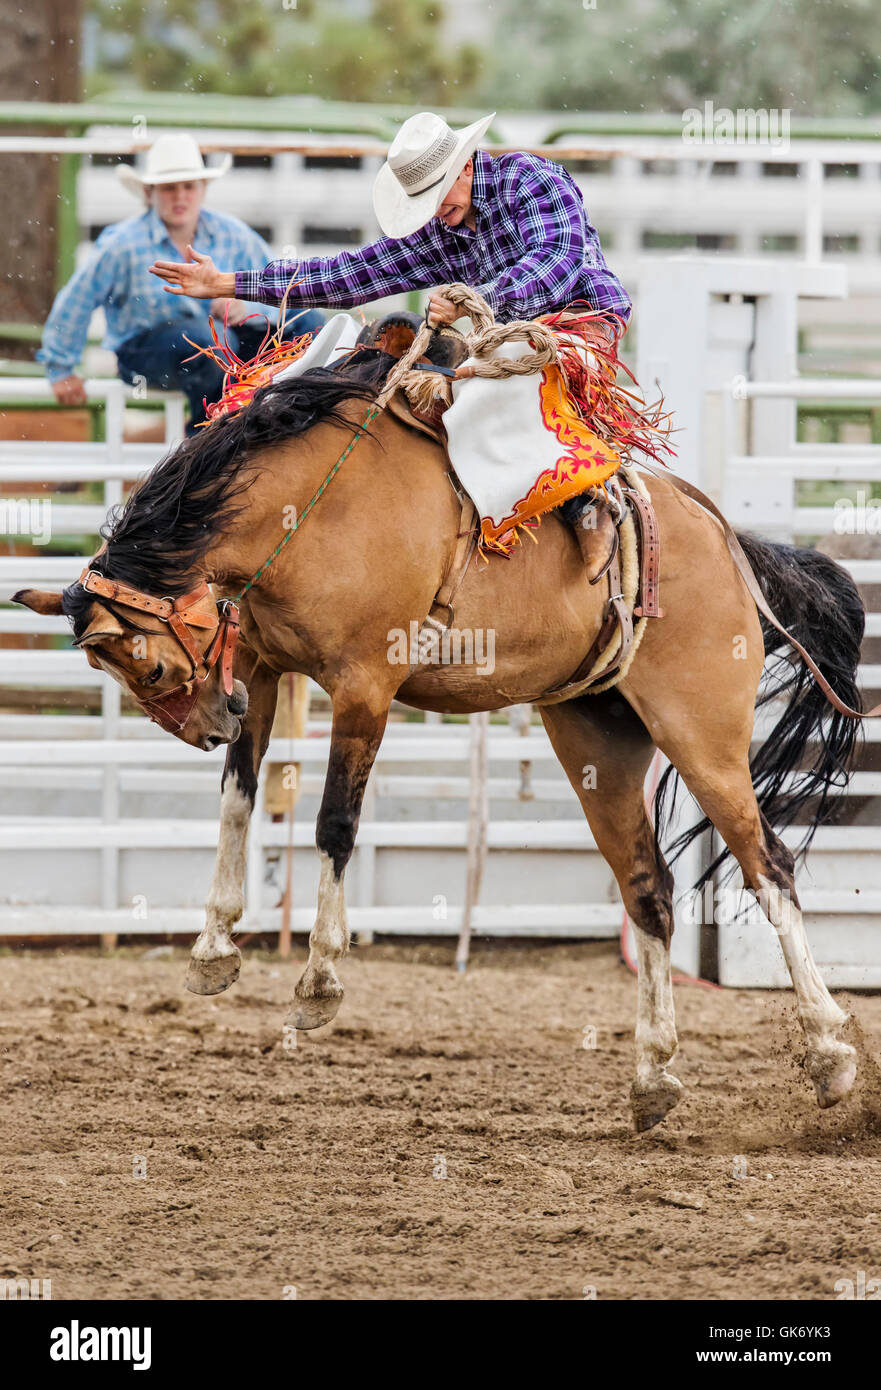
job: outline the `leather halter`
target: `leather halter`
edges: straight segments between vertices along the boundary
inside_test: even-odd
[[[160,695],[136,700],[148,717],[169,732],[178,733],[185,727],[211,671],[219,660],[224,691],[228,697],[233,691],[232,665],[239,631],[239,608],[229,600],[221,602],[222,617],[194,611],[194,605],[211,592],[205,582],[180,598],[157,598],[102,575],[86,567],[78,580],[85,591],[111,600],[124,607],[135,609],[165,622],[190,661],[192,674],[188,680]],[[212,635],[205,652],[200,651],[190,628],[211,629]]]

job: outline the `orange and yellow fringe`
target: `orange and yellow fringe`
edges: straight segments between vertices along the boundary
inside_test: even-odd
[[[249,361],[243,361],[233,350],[228,341],[228,303],[225,310],[222,342],[217,332],[213,318],[208,319],[214,347],[201,347],[185,338],[196,351],[188,362],[203,354],[224,371],[224,387],[218,402],[204,402],[206,418],[202,426],[210,424],[213,420],[238,411],[248,404],[258,390],[270,383],[279,372],[302,355],[313,340],[314,332],[309,332],[286,341],[282,337],[286,321],[288,295],[298,281],[291,281],[281,302],[277,327],[272,333],[268,320],[264,337],[256,354]],[[248,318],[265,317],[256,312]]]
[[[483,555],[509,555],[524,533],[531,536],[544,514],[571,498],[605,483],[635,449],[662,464],[673,450],[668,440],[673,424],[661,401],[650,407],[616,381],[620,367],[635,384],[635,378],[618,357],[618,344],[625,328],[623,320],[607,312],[574,313],[571,309],[543,317],[541,321],[559,334],[558,362],[542,370],[539,388],[539,405],[546,428],[556,436],[565,450],[552,468],[543,471],[525,496],[517,501],[510,513],[497,524],[484,518],[478,544]]]

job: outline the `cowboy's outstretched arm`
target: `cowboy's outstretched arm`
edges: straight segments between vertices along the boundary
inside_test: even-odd
[[[303,260],[280,260],[272,262],[259,271],[237,271],[235,277],[236,298],[279,304],[290,287],[288,303],[307,306],[348,308],[389,295],[436,284],[439,272],[426,254],[424,234],[421,229],[409,237],[400,239],[382,238],[356,250]]]

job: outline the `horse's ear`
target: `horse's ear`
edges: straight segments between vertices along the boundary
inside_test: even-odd
[[[96,645],[112,638],[117,638],[125,635],[125,630],[115,617],[101,605],[96,605],[96,613],[82,634],[76,641],[75,645],[80,648]]]
[[[13,595],[12,601],[27,607],[44,616],[63,614],[62,594],[48,591],[29,589],[19,591]]]

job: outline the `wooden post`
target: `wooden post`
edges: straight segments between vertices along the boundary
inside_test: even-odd
[[[124,406],[123,385],[119,381],[108,384],[104,410],[105,443],[104,450],[111,475],[105,480],[103,502],[108,509],[121,504],[123,492],[121,480],[112,474],[113,465],[121,462]],[[120,854],[117,846],[104,846],[101,851],[102,867],[102,907],[111,912],[119,907],[120,867]],[[102,737],[107,741],[119,738],[121,713],[121,687],[114,681],[105,677],[102,695]],[[120,775],[118,765],[106,763],[102,773],[102,819],[105,824],[116,824],[120,815]],[[102,952],[110,952],[116,949],[118,942],[117,932],[103,932],[101,939]]]
[[[282,907],[282,919],[279,937],[279,955],[287,959],[291,953],[291,936],[295,807],[300,793],[300,763],[270,764],[267,786],[267,798],[272,785],[274,819],[279,820],[282,814],[286,815],[288,827],[287,844],[285,850],[285,886]],[[290,673],[280,679],[279,702],[272,733],[277,737],[301,738],[305,735],[308,718],[310,695],[308,679],[303,675]],[[287,802],[284,812],[279,813],[278,808],[280,794]]]
[[[479,897],[487,850],[487,836],[489,816],[488,779],[488,739],[489,713],[482,712],[469,717],[471,736],[470,763],[470,784],[465,893],[462,924],[456,954],[456,968],[461,973],[466,970],[469,957],[473,909]]]
[[[532,704],[524,704],[511,707],[509,711],[509,721],[511,728],[518,731],[521,737],[528,737],[531,729],[532,711]],[[532,787],[532,762],[528,759],[522,759],[519,764],[520,779],[519,798],[521,802],[534,800],[534,793]]]

